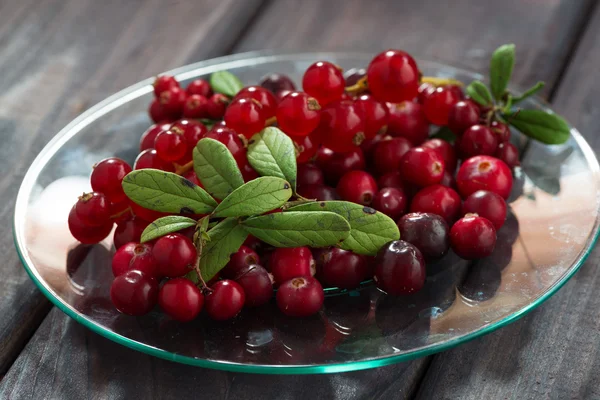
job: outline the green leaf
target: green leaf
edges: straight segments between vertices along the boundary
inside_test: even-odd
[[[371,208],[354,203],[342,201],[326,201],[322,202],[314,202],[290,208],[290,211],[314,212],[319,211],[324,211],[333,212],[342,216],[349,222],[351,229],[349,236],[342,242],[341,248],[352,251],[359,254],[371,255],[375,255],[382,246],[390,241],[400,239],[400,234],[399,229],[394,221],[386,215]]]
[[[241,217],[262,214],[282,206],[293,194],[289,183],[283,179],[276,177],[266,176],[268,177],[260,177],[245,184],[236,189],[219,204],[214,211],[213,217]]]
[[[490,86],[495,99],[500,100],[504,94],[511,78],[515,59],[515,44],[507,44],[501,46],[495,50],[492,56],[490,64]]]
[[[513,105],[517,104],[525,99],[534,95],[539,91],[544,88],[545,84],[544,82],[540,81],[533,86],[522,94],[522,95],[515,97],[513,97],[512,102]]]
[[[296,181],[297,169],[295,151],[293,143],[289,136],[288,136],[279,129],[274,127],[267,127],[250,139],[248,150],[248,159],[252,167],[260,174],[264,176],[275,176],[287,180],[291,185],[294,191],[296,187]]]
[[[493,101],[492,97],[486,85],[480,81],[477,80],[472,82],[467,86],[466,91],[467,95],[479,104],[484,106],[488,106],[492,105]]]
[[[199,120],[206,128],[210,130],[218,121],[216,120],[204,118],[199,119]]]
[[[228,71],[217,71],[219,72],[212,73],[209,80],[213,91],[217,93],[221,93],[225,95],[230,97],[234,97],[244,86],[238,77]]]
[[[147,242],[163,236],[172,233],[191,227],[196,225],[196,220],[182,216],[167,216],[165,217],[159,218],[147,226],[142,233],[141,238],[141,243]]]
[[[223,199],[236,189],[244,184],[244,180],[235,160],[232,154],[226,146],[219,141],[209,138],[204,138],[199,141],[193,151],[194,169],[201,183],[212,196],[218,199]]]
[[[162,212],[184,214],[204,214],[212,212],[217,205],[216,201],[204,190],[183,177],[173,173],[154,169],[143,169],[130,172],[123,180],[122,184],[125,194],[135,203],[145,208]]]
[[[450,143],[454,143],[456,140],[456,135],[446,126],[442,126],[430,137],[432,138],[436,138],[441,139]]]
[[[556,114],[551,114],[541,110],[519,110],[511,114],[505,114],[504,117],[511,125],[527,136],[546,144],[561,144],[566,142],[570,136],[570,130],[568,124],[563,118]]]
[[[214,277],[219,271],[225,267],[229,260],[231,255],[237,251],[246,239],[249,234],[241,226],[236,219],[230,218],[226,218],[208,232],[209,239],[206,243],[203,249],[199,264],[201,273],[204,280],[208,281]]]
[[[348,237],[350,230],[350,225],[344,218],[337,214],[330,212],[309,212],[292,211],[288,212],[274,213],[250,218],[242,222],[245,229],[257,238],[275,247],[296,247],[300,246],[323,247],[335,245]]]

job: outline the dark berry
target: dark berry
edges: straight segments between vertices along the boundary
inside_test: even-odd
[[[275,73],[271,73],[267,75],[260,79],[259,85],[269,90],[274,94],[278,93],[280,91],[284,90],[293,91],[295,90],[295,86],[292,80],[288,76],[281,74]]]
[[[335,153],[322,164],[322,169],[326,179],[331,185],[336,185],[343,175],[351,171],[365,169],[366,165],[365,159],[362,150],[358,147],[353,150],[343,153]]]
[[[458,193],[451,188],[438,184],[421,189],[415,196],[411,202],[410,211],[413,212],[432,213],[440,216],[445,219],[448,224],[452,224],[459,216],[461,212],[461,199]]]
[[[461,100],[456,94],[455,92],[445,87],[439,87],[426,98],[423,107],[423,111],[427,119],[432,123],[439,126],[443,126],[448,124],[449,116],[451,108],[458,102]]]
[[[197,252],[191,240],[183,235],[175,233],[176,234],[169,234],[158,239],[154,245],[152,253],[157,262],[161,276],[169,277],[179,277],[184,275],[192,269],[196,261]]]
[[[227,279],[231,279],[235,280],[238,276],[244,269],[250,265],[259,263],[259,256],[252,248],[242,245],[236,253],[232,254],[229,261],[225,267],[221,272],[222,276]]]
[[[365,126],[362,111],[353,101],[337,101],[325,107],[321,110],[321,116],[320,123],[316,132],[320,138],[320,142],[326,147],[336,152],[347,152],[353,150],[362,143],[365,138],[364,130]]]
[[[183,278],[177,278],[167,281],[160,289],[158,299],[159,307],[169,316],[177,321],[186,322],[195,319],[202,309],[204,302],[204,297],[202,293],[190,280]]]
[[[311,199],[316,199],[317,201],[321,201],[340,200],[340,197],[335,188],[330,187],[325,185],[305,185],[297,188],[300,195],[306,198]]]
[[[208,110],[208,99],[201,95],[196,94],[188,96],[186,100],[183,109],[182,117],[189,118],[205,118],[209,117]]]
[[[159,275],[155,259],[152,254],[152,247],[150,244],[144,243],[129,242],[119,247],[112,259],[112,272],[115,277],[123,274],[131,270],[141,271],[151,277],[158,278]]]
[[[115,157],[102,160],[94,166],[90,179],[93,190],[104,194],[111,202],[119,202],[125,199],[126,197],[121,184],[123,179],[128,173],[132,171],[131,167],[124,161]]]
[[[509,168],[513,168],[516,166],[520,165],[518,148],[510,142],[504,142],[499,144],[497,149],[495,153],[495,157],[503,161]]]
[[[343,77],[342,72],[337,66],[329,62],[323,61],[319,61],[308,67],[303,76],[302,85],[305,92],[316,99],[322,105],[326,105],[334,101],[339,100],[344,92],[345,86],[345,81]]]
[[[309,277],[295,277],[281,284],[276,295],[277,307],[286,315],[294,317],[306,317],[317,313],[322,307],[324,300],[324,292],[322,286],[315,278]]]
[[[390,139],[390,137],[383,134],[379,134],[373,137],[365,139],[362,143],[360,147],[368,163],[372,163],[374,158],[373,155],[377,145],[384,139]]]
[[[180,88],[179,82],[172,76],[168,75],[160,75],[162,76],[157,76],[153,84],[154,94],[158,98],[162,92],[166,91],[174,87],[176,88]]]
[[[320,118],[320,106],[316,99],[302,92],[291,92],[282,99],[276,109],[277,122],[280,129],[290,136],[306,136],[316,129],[319,124]]]
[[[237,283],[231,280],[221,280],[212,285],[210,294],[207,295],[205,299],[205,306],[208,314],[213,320],[223,321],[233,318],[240,312],[244,305],[245,301],[245,294],[243,288]]]
[[[413,293],[419,291],[424,285],[426,276],[425,269],[425,262],[421,253],[416,247],[409,243],[402,240],[398,240],[389,242],[380,249],[377,255],[374,279],[378,287],[387,293],[393,295],[404,295]]]
[[[368,278],[372,271],[368,264],[368,260],[366,256],[353,253],[353,252],[337,248],[332,248],[320,255],[320,268],[319,275],[327,285],[338,287],[344,289],[352,289],[358,287],[362,281]]]
[[[272,274],[276,283],[280,284],[292,278],[301,276],[310,277],[315,274],[315,262],[309,247],[297,247],[295,248],[277,248],[271,255],[269,265]]]
[[[364,94],[356,99],[355,104],[361,108],[365,126],[364,133],[366,140],[371,139],[377,135],[385,133],[387,131],[389,123],[389,114],[388,107],[384,104],[378,101],[370,94]]]
[[[400,171],[402,178],[406,181],[422,187],[432,185],[440,182],[443,176],[445,169],[443,159],[439,156],[437,152],[429,148],[416,147],[407,151],[402,157],[400,161]]]
[[[381,188],[394,188],[404,190],[404,184],[401,178],[400,172],[396,171],[392,171],[380,176],[377,181],[378,187]]]
[[[494,226],[496,230],[500,229],[506,220],[507,210],[507,206],[505,200],[499,195],[490,191],[480,190],[473,193],[466,198],[462,206],[462,214],[477,214],[482,217],[488,219]]]
[[[178,118],[182,116],[185,103],[187,96],[186,92],[182,89],[178,87],[172,87],[160,93],[158,100],[170,117],[174,118]]]
[[[446,170],[442,179],[439,184],[450,188],[456,189],[456,182],[454,177],[450,172]]]
[[[84,244],[94,244],[99,242],[108,236],[112,229],[113,225],[112,221],[111,221],[104,225],[94,227],[84,224],[76,214],[75,205],[71,210],[68,217],[68,224],[70,232],[75,239]]]
[[[408,242],[417,247],[427,261],[431,261],[441,258],[447,251],[449,247],[449,228],[447,223],[441,216],[429,213],[422,213],[421,212],[405,214],[398,222],[398,227],[400,231],[400,236],[403,240]]]
[[[238,99],[245,98],[253,99],[259,102],[262,107],[262,113],[265,119],[268,119],[275,116],[278,106],[278,101],[274,94],[268,90],[260,86],[248,86],[239,91],[234,98],[234,101]]]
[[[162,123],[175,120],[176,117],[171,116],[163,106],[158,99],[154,99],[149,106],[148,113],[151,119],[155,123]]]
[[[512,175],[509,167],[502,161],[496,158],[488,156],[475,156],[465,161],[460,167],[456,177],[456,181],[459,193],[464,198],[479,190],[487,190],[498,194],[506,200],[510,194],[512,186]]]
[[[353,68],[352,69],[345,71],[344,76],[346,84],[346,86],[352,86],[356,84],[361,79],[366,76],[366,69],[362,68],[359,69]]]
[[[169,172],[174,172],[175,169],[172,163],[165,161],[159,157],[155,149],[147,149],[140,153],[136,159],[134,163],[134,169],[137,170],[150,168],[153,169],[157,169]]]
[[[156,220],[156,219],[171,215],[171,214],[148,209],[141,206],[133,202],[131,202],[130,206],[134,214],[137,218],[141,219],[150,223]]]
[[[367,79],[370,92],[380,101],[398,103],[407,100],[412,100],[417,96],[419,84],[419,78],[420,74],[415,61],[408,53],[397,50],[388,50],[377,55],[372,59],[367,69]]]
[[[296,182],[298,186],[309,185],[319,185],[324,184],[324,177],[323,172],[320,168],[313,164],[304,163],[297,166],[297,180]]]
[[[134,217],[136,218],[131,218],[118,223],[113,236],[113,242],[116,249],[120,248],[125,244],[131,242],[139,242],[141,238],[141,235],[144,230],[150,223],[140,218]]]
[[[157,154],[162,160],[169,162],[177,161],[185,155],[188,149],[187,143],[182,133],[171,130],[167,130],[160,133],[156,136],[154,148],[155,147]]]
[[[490,256],[494,249],[496,241],[496,231],[493,224],[488,220],[475,214],[468,214],[456,222],[452,227],[450,231],[450,241],[452,249],[459,257],[469,260],[478,259]]]
[[[376,181],[371,175],[364,171],[357,170],[346,173],[340,180],[336,189],[341,198],[348,201],[364,205],[370,205],[374,197],[378,190]]]
[[[151,311],[156,304],[158,299],[158,284],[155,279],[139,271],[131,270],[115,278],[111,286],[110,295],[112,302],[117,310],[122,313],[134,316],[138,316],[146,314]]]
[[[259,265],[254,264],[245,267],[240,273],[236,279],[236,281],[243,288],[246,298],[245,305],[249,307],[256,307],[267,303],[273,297],[273,284],[269,275],[266,269]]]
[[[249,98],[237,98],[230,103],[224,115],[224,119],[228,127],[245,136],[249,139],[256,133],[262,130],[265,125],[266,117],[261,104],[256,100]]]
[[[75,212],[83,224],[90,226],[100,226],[105,225],[110,222],[111,210],[111,206],[109,201],[104,194],[95,192],[94,192],[84,194],[78,198],[78,200],[75,205]]]
[[[238,164],[238,168],[239,167],[245,182],[248,182],[255,179],[259,177],[259,174],[253,168],[248,161],[246,161]]]
[[[426,98],[432,93],[436,90],[436,86],[430,83],[426,82],[423,82],[418,88],[418,94],[417,99],[420,104],[423,104]]]
[[[422,106],[418,103],[410,101],[406,101],[396,104],[388,103],[389,109],[389,114],[388,133],[393,136],[398,136],[403,137],[410,141],[415,146],[419,145],[427,139],[429,135],[429,123],[422,110]]]
[[[390,139],[381,141],[377,144],[373,153],[372,160],[376,171],[380,174],[384,174],[390,172],[399,170],[402,158],[411,148],[412,146],[408,139],[400,137]]]
[[[164,123],[160,124],[154,124],[143,133],[140,142],[140,152],[145,150],[154,148],[154,144],[156,136],[161,132],[169,129],[171,125],[170,123]]]
[[[207,106],[207,111],[209,118],[217,120],[222,119],[225,113],[227,107],[231,100],[226,96],[220,93],[214,93],[209,99]]]
[[[450,91],[454,93],[456,96],[457,97],[462,100],[465,96],[461,86],[453,84],[447,84],[449,85],[444,85],[445,88]]]
[[[509,127],[505,124],[497,121],[492,121],[490,125],[491,130],[495,133],[498,141],[498,143],[502,143],[507,142],[510,140],[511,134]]]
[[[480,116],[480,107],[471,100],[463,100],[465,101],[460,101],[453,105],[450,109],[448,117],[448,126],[451,130],[451,131],[457,135],[462,135],[465,130],[479,122]]]
[[[201,79],[197,79],[188,84],[186,91],[189,96],[195,95],[199,95],[207,98],[212,95],[212,91],[209,82],[205,80]]]
[[[461,138],[459,147],[461,154],[466,158],[479,155],[493,155],[496,151],[498,145],[498,141],[496,136],[492,130],[486,126],[477,124],[470,127],[464,132]]]
[[[452,174],[456,169],[457,162],[457,158],[455,150],[453,146],[445,140],[436,138],[425,141],[421,146],[422,147],[429,148],[435,151],[442,158],[444,162],[445,170],[450,172]]]
[[[385,214],[395,220],[405,213],[408,203],[408,196],[400,189],[390,187],[386,187],[377,192],[374,197],[371,206],[375,209]]]

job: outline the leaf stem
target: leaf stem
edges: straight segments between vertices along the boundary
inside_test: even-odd
[[[435,86],[455,85],[460,86],[464,86],[464,83],[456,79],[452,78],[446,78],[436,77],[424,76],[420,79],[421,83],[429,83]]]
[[[358,80],[354,85],[346,87],[345,90],[348,94],[355,95],[356,95],[365,91],[368,90],[368,85],[367,78],[365,75],[364,77]]]

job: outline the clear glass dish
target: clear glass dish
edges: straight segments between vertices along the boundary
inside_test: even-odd
[[[429,267],[426,287],[417,294],[405,297],[388,297],[369,285],[361,290],[328,296],[322,312],[311,319],[286,319],[271,305],[255,310],[244,310],[240,316],[228,323],[215,323],[204,316],[191,323],[183,324],[170,320],[157,310],[139,319],[121,315],[111,305],[108,293],[111,281],[110,259],[113,251],[110,238],[95,246],[80,246],[70,235],[66,223],[68,212],[76,196],[89,189],[88,176],[93,163],[105,157],[115,155],[132,162],[136,154],[140,135],[150,124],[146,111],[151,99],[152,79],[147,79],[114,95],[85,112],[58,133],[34,161],[24,179],[16,201],[14,231],[16,247],[26,270],[43,293],[61,310],[96,333],[136,350],[173,361],[204,367],[253,373],[328,373],[371,368],[408,360],[445,350],[493,331],[514,321],[539,305],[557,291],[581,266],[597,239],[600,191],[598,162],[589,146],[573,127],[570,140],[561,146],[545,146],[514,134],[513,140],[522,148],[522,169],[516,182],[509,218],[499,233],[497,251],[487,259],[470,264],[451,254]],[[278,54],[250,53],[205,61],[171,71],[182,82],[225,69],[234,72],[246,83],[255,83],[267,72],[285,72],[298,82],[303,70],[317,59],[331,60],[345,69],[366,65],[372,55],[340,53]],[[420,61],[419,65],[424,75],[452,77],[465,81],[483,78],[478,74],[432,62]],[[528,107],[545,107],[533,99]]]

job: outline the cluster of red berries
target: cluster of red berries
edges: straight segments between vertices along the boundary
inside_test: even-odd
[[[120,311],[134,316],[149,312],[157,303],[170,317],[182,321],[193,320],[205,307],[209,316],[220,321],[235,317],[244,306],[253,307],[269,303],[277,287],[276,302],[282,312],[291,316],[307,316],[318,312],[324,301],[323,285],[352,290],[372,276],[380,289],[395,295],[417,292],[425,283],[425,263],[443,257],[450,248],[465,260],[490,256],[496,243],[496,231],[504,224],[512,181],[511,168],[519,164],[517,148],[509,142],[510,130],[504,123],[490,119],[490,112],[465,96],[460,86],[420,84],[420,73],[413,58],[405,52],[392,50],[377,55],[365,70],[342,71],[338,66],[324,61],[314,63],[304,72],[301,92],[287,76],[272,73],[262,79],[259,86],[245,87],[232,98],[214,92],[208,82],[199,78],[183,89],[173,76],[159,76],[154,83],[155,97],[148,112],[155,123],[143,134],[134,169],[151,168],[179,173],[201,187],[201,182],[189,167],[193,148],[204,136],[220,141],[231,151],[246,181],[258,176],[247,160],[246,140],[267,125],[275,124],[295,142],[298,169],[297,182],[299,195],[323,201],[341,199],[372,207],[398,222],[402,240],[390,242],[373,258],[337,248],[315,249],[304,247],[275,249],[251,237],[231,258],[227,266],[202,290],[184,276],[192,271],[197,255],[190,229],[141,244],[140,235],[149,222],[166,214],[145,209],[127,200],[120,183],[131,167],[123,161],[112,157],[95,165],[91,179],[93,193],[83,195],[72,209],[68,223],[74,237],[84,243],[96,243],[107,236],[117,221],[114,239],[116,250],[112,266],[115,277],[111,290],[112,301]],[[446,126],[456,135],[455,144],[430,136],[431,125]],[[197,119],[215,120],[210,130]]]

